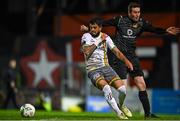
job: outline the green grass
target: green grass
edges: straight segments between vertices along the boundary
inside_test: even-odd
[[[41,111],[37,110],[35,116],[31,118],[27,118],[21,117],[20,112],[17,110],[0,110],[0,120],[52,120],[50,121],[60,120],[64,121],[65,120],[97,120],[106,121],[119,120],[114,113],[97,113],[91,112],[73,113],[65,112],[55,111],[51,112]],[[180,120],[180,115],[159,115],[160,117],[161,118],[157,120]],[[143,120],[143,115],[142,115],[135,113],[132,118],[129,119],[131,120]]]

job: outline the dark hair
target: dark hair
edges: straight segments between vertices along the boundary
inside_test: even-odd
[[[128,6],[128,12],[131,12],[132,10],[132,8],[139,7],[140,8],[141,7],[139,3],[137,2],[131,2]]]
[[[89,21],[89,24],[97,24],[98,26],[102,26],[102,19],[98,17],[94,18]]]

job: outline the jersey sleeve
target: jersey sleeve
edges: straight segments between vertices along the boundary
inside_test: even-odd
[[[113,18],[108,20],[104,20],[102,23],[103,26],[117,26],[118,25],[119,17],[118,15],[117,17],[113,17]]]
[[[147,21],[143,20],[143,30],[145,31],[154,33],[159,34],[165,34],[166,33],[166,29],[165,29],[158,27],[153,26],[149,21]]]
[[[115,47],[116,47],[112,40],[108,35],[106,39],[107,47],[111,50]]]
[[[89,46],[90,44],[90,38],[86,32],[85,35],[84,33],[81,39],[81,45],[84,46]]]

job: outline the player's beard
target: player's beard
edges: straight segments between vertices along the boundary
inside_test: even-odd
[[[100,32],[99,32],[95,34],[91,33],[92,37],[96,38],[97,37],[100,35]]]
[[[137,17],[129,15],[128,18],[129,16],[130,20],[134,21],[133,22],[133,23],[137,23],[139,21],[140,17]]]
[[[139,21],[139,17],[135,17],[133,18],[134,22],[138,22]]]

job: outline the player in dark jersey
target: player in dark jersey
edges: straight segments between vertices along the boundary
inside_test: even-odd
[[[109,20],[105,20],[103,23],[103,26],[112,26],[116,27],[116,33],[114,41],[115,44],[132,63],[134,68],[134,70],[133,71],[129,71],[122,62],[118,60],[115,56],[112,55],[114,59],[110,59],[109,62],[113,68],[117,73],[125,82],[127,77],[127,72],[129,72],[129,75],[134,79],[135,83],[139,90],[139,98],[143,106],[144,111],[145,115],[145,118],[156,118],[157,116],[151,113],[150,110],[150,106],[148,96],[146,90],[146,86],[142,69],[141,69],[139,60],[135,52],[136,46],[136,38],[146,31],[147,32],[152,32],[158,34],[170,34],[175,35],[179,33],[179,28],[174,27],[170,27],[166,29],[155,27],[147,21],[142,18],[140,18],[141,11],[140,10],[140,4],[136,3],[130,3],[128,7],[128,15],[126,16],[118,16],[113,18]],[[88,30],[87,26],[82,25],[81,28],[82,31]]]
[[[3,107],[5,110],[8,106],[8,104],[12,99],[13,105],[14,103],[15,108],[18,108],[18,103],[17,105],[16,97],[17,91],[18,91],[15,83],[17,74],[16,69],[16,60],[14,58],[10,59],[10,60],[7,67],[4,69],[3,73],[2,77],[3,75],[3,80],[6,87],[7,88],[6,93],[6,97]]]

